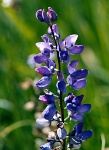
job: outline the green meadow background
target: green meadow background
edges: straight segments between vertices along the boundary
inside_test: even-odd
[[[85,120],[84,130],[91,129],[93,130],[93,134],[92,138],[83,143],[81,150],[108,150],[109,144],[109,1],[107,0],[12,0],[11,5],[7,5],[6,0],[0,0],[0,150],[38,150],[39,145],[43,140],[43,134],[40,129],[35,122],[35,116],[37,117],[42,110],[45,105],[39,102],[38,98],[38,94],[42,92],[34,88],[34,80],[41,77],[34,71],[34,67],[30,67],[27,63],[28,57],[30,55],[39,53],[39,51],[35,45],[36,42],[41,41],[41,36],[47,32],[47,25],[40,22],[35,18],[35,12],[39,9],[43,7],[46,11],[48,6],[52,7],[56,11],[58,15],[58,20],[57,22],[62,39],[71,34],[78,34],[79,36],[76,44],[81,44],[85,46],[84,52],[80,56],[78,55],[71,58],[74,59],[78,59],[80,63],[79,64],[79,68],[86,68],[89,70],[89,74],[87,78],[87,86],[76,93],[78,95],[83,93],[85,95],[83,103],[91,103],[92,107],[91,111],[85,115]],[[56,93],[56,89],[55,84],[56,80],[54,79],[49,87],[52,91]],[[70,124],[66,126],[72,130],[74,124]],[[69,88],[69,92],[73,92],[73,90]]]

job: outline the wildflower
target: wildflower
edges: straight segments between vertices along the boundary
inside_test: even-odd
[[[53,104],[49,104],[44,110],[42,113],[43,117],[47,120],[52,120],[54,115],[55,115],[56,111],[56,107],[54,103]]]
[[[59,41],[60,38],[60,35],[58,31],[58,27],[57,24],[53,24],[52,26],[48,27],[48,33],[49,35],[53,36],[53,33],[56,40],[58,40]],[[52,33],[52,32],[54,32]],[[51,30],[52,29],[52,30]]]
[[[79,149],[81,146],[82,142],[83,142],[92,136],[92,130],[90,130],[82,131],[82,129],[84,124],[85,123],[81,122],[80,123],[75,125],[72,131],[72,132],[69,133],[69,143],[68,147],[70,148],[74,148]]]
[[[81,104],[82,100],[84,96],[85,95],[81,95],[76,97],[72,94],[69,94],[67,98],[66,96],[64,101],[66,102],[66,106],[68,110],[68,114],[69,114],[71,120],[75,121],[79,121],[82,120],[85,112],[89,112],[90,108],[91,110],[91,105],[89,104]]]
[[[72,88],[76,90],[80,90],[81,88],[85,87],[86,83],[86,79],[85,78],[88,74],[88,70],[84,69],[77,70],[78,62],[78,60],[74,60],[70,62],[69,63],[67,67],[68,72],[69,74],[67,78],[67,81],[69,85],[71,85]]]
[[[40,95],[39,97],[39,101],[40,100],[45,103],[48,104],[54,103],[55,101],[54,95],[52,93],[48,93],[44,95]]]
[[[73,129],[70,133],[67,133],[67,131],[65,128],[66,119],[64,117],[64,103],[66,104],[66,108],[68,113],[68,119],[70,116],[70,121],[79,121],[83,120],[84,114],[84,113],[89,112],[91,108],[91,104],[82,104],[82,102],[84,95],[75,96],[73,93],[69,93],[68,96],[64,97],[63,98],[64,94],[67,94],[67,89],[66,82],[68,83],[67,85],[72,87],[74,91],[75,90],[79,90],[84,87],[85,87],[86,83],[86,77],[88,74],[88,70],[86,69],[77,69],[79,61],[77,60],[70,60],[70,55],[81,54],[84,49],[84,45],[76,45],[76,41],[78,37],[78,35],[77,34],[73,34],[68,36],[63,40],[61,40],[61,37],[58,28],[57,24],[53,24],[57,19],[57,15],[55,11],[50,7],[48,7],[48,12],[47,12],[43,9],[38,10],[36,13],[36,17],[39,21],[44,22],[48,25],[48,34],[50,35],[45,34],[42,36],[43,42],[40,42],[36,43],[36,45],[40,51],[40,53],[34,56],[34,61],[42,66],[35,68],[35,71],[39,73],[42,77],[41,78],[35,85],[39,88],[44,88],[50,84],[52,79],[54,75],[57,75],[57,80],[56,85],[58,94],[51,93],[51,89],[49,92],[45,92],[45,94],[39,96],[39,100],[48,105],[46,107],[43,111],[42,114],[43,118],[40,118],[36,119],[37,124],[42,127],[50,126],[52,121],[55,121],[57,124],[56,130],[52,131],[48,134],[47,143],[43,144],[45,145],[40,146],[41,150],[49,150],[56,149],[58,148],[54,146],[55,142],[60,142],[62,146],[62,149],[65,150],[65,149],[67,142],[65,142],[67,136],[69,138],[68,147],[69,148],[75,148],[77,149],[81,147],[82,142],[83,142],[92,136],[92,130],[82,131],[83,126],[83,122],[81,122],[75,125]],[[67,66],[67,72],[66,70],[67,78],[68,79],[64,79],[64,73],[62,72],[62,68],[61,64],[66,62]],[[54,60],[51,60],[51,54],[53,54],[54,53],[58,54],[57,55],[57,66]],[[60,110],[57,109],[58,107],[56,103],[59,102],[59,104]]]
[[[44,10],[43,8],[43,10],[41,9],[36,12],[36,17],[39,21],[44,22],[48,24],[51,22],[53,22],[57,20],[57,15],[55,11],[50,7],[48,7],[48,11],[47,14]]]
[[[76,34],[72,34],[74,35],[70,35],[67,37],[66,38],[64,41],[66,49],[69,49],[67,50],[71,53],[69,54],[74,54],[72,55],[77,54],[83,53],[81,52],[84,50],[84,46],[82,45],[75,45],[76,41],[78,37],[78,35]]]
[[[41,75],[43,76],[38,82],[36,85],[38,88],[43,88],[49,85],[51,81],[53,73],[54,73],[54,69],[56,66],[55,62],[49,59],[47,59],[45,63],[47,64],[47,66],[43,66],[39,68],[36,68],[35,71],[36,71]]]

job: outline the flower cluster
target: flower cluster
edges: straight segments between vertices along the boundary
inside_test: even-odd
[[[57,24],[53,24],[57,19],[57,15],[56,13],[52,8],[48,7],[48,11],[47,13],[43,10],[41,9],[36,12],[36,18],[40,21],[46,23],[48,26],[48,35],[45,33],[42,37],[43,42],[40,42],[36,43],[36,45],[40,51],[40,53],[34,56],[34,61],[39,64],[42,64],[42,66],[34,70],[39,73],[42,77],[36,84],[37,87],[43,89],[49,85],[53,79],[53,76],[57,76],[57,84],[56,82],[57,92],[55,94],[48,90],[44,90],[45,94],[39,96],[39,100],[46,104],[47,105],[45,109],[43,110],[42,114],[43,118],[37,118],[36,122],[42,127],[50,126],[52,121],[56,121],[57,125],[56,130],[51,133],[53,134],[48,134],[47,143],[39,147],[43,150],[51,150],[55,148],[56,148],[55,143],[58,142],[62,148],[64,150],[67,148],[76,148],[76,149],[80,148],[81,144],[86,140],[92,136],[92,130],[82,131],[83,125],[83,121],[84,113],[89,112],[91,108],[91,104],[81,104],[83,99],[84,95],[75,96],[74,93],[67,93],[67,87],[70,86],[73,90],[79,90],[84,87],[85,87],[86,83],[86,77],[88,74],[88,70],[86,69],[81,69],[79,70],[77,69],[79,61],[77,60],[71,60],[71,55],[81,54],[84,49],[84,45],[76,45],[76,41],[78,37],[76,34],[70,35],[63,40],[61,40],[61,38],[60,33],[59,33]],[[68,132],[65,128],[65,123],[67,123],[67,119],[70,119],[70,122],[74,121],[75,122],[80,122],[74,126],[73,130],[69,133]],[[62,70],[62,64],[65,64],[63,63],[67,64],[66,73],[67,77],[65,80],[65,76]],[[57,55],[57,64],[53,59],[52,61],[50,55],[54,53],[58,54]],[[65,116],[65,110],[69,117],[65,118]],[[57,110],[57,105],[60,105],[60,110]],[[63,98],[64,94],[69,95]],[[65,104],[67,106],[64,108]]]

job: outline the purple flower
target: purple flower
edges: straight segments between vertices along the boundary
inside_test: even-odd
[[[53,40],[50,38],[49,37],[47,34],[45,34],[42,36],[40,37],[42,38],[44,42],[49,43],[53,43]]]
[[[82,53],[83,49],[84,51],[84,46],[82,45],[75,45],[76,41],[78,37],[78,35],[74,34],[73,35],[69,35],[65,40],[64,42],[65,44],[66,50],[67,48],[71,55],[72,54],[78,54]]]
[[[63,40],[61,40],[61,37],[58,28],[57,24],[53,24],[53,22],[57,20],[57,15],[55,11],[50,7],[48,7],[48,12],[47,12],[43,9],[38,10],[36,13],[36,17],[39,21],[44,22],[48,25],[48,34],[50,35],[45,34],[42,36],[43,42],[39,42],[35,44],[40,51],[40,53],[35,56],[34,57],[35,62],[43,65],[39,67],[34,70],[39,73],[42,77],[37,83],[36,86],[39,88],[44,88],[50,84],[53,76],[57,74],[57,81],[56,85],[58,93],[57,95],[53,94],[52,92],[47,89],[44,90],[45,94],[39,96],[39,100],[48,105],[46,107],[43,111],[42,114],[43,118],[39,118],[36,120],[37,124],[41,127],[45,127],[50,126],[52,121],[58,122],[57,123],[57,127],[55,131],[55,136],[53,135],[48,134],[47,143],[39,147],[43,150],[47,150],[58,149],[54,145],[55,142],[59,142],[63,146],[60,148],[66,147],[66,143],[65,142],[66,136],[69,137],[69,141],[67,147],[70,148],[77,149],[81,147],[82,142],[83,142],[92,136],[92,132],[91,130],[83,131],[82,130],[84,123],[82,122],[76,124],[71,132],[67,134],[65,127],[66,120],[70,117],[70,121],[82,121],[85,113],[90,111],[92,105],[88,104],[82,104],[82,102],[84,95],[75,96],[73,93],[69,93],[67,97],[64,97],[64,93],[65,95],[67,91],[67,86],[71,86],[74,90],[79,90],[84,87],[85,87],[86,83],[86,77],[88,74],[88,70],[86,69],[77,69],[79,61],[77,60],[70,61],[70,55],[81,54],[84,49],[84,45],[76,45],[76,43],[78,36],[77,34],[70,35],[68,36]],[[51,55],[56,53],[57,55],[57,67],[55,61],[51,60]],[[64,102],[66,105],[67,110],[68,114],[68,117],[64,118]],[[63,69],[62,63],[67,63],[67,71],[64,73],[62,71],[62,67]],[[59,101],[60,112],[56,107],[58,104],[55,103]],[[68,74],[65,82],[64,75],[64,74]],[[66,81],[67,81],[68,85],[66,86]],[[65,143],[64,147],[63,143]]]
[[[45,66],[41,66],[43,67],[37,68],[34,70],[36,71],[43,76],[47,76],[50,77],[52,73],[51,74],[51,70],[47,67]]]
[[[66,92],[66,82],[65,84],[64,80],[61,80],[57,82],[56,86],[58,90],[58,94],[59,93],[61,92],[65,94]]]
[[[66,84],[64,80],[64,77],[61,71],[57,71],[57,77],[59,81],[57,82],[56,86],[58,90],[58,94],[59,93],[61,92],[65,94],[66,92]]]
[[[75,45],[75,43],[78,37],[78,35],[74,34],[73,35],[69,35],[66,39],[60,42],[59,40],[58,46],[59,44],[59,49],[60,57],[61,61],[65,63],[69,62],[70,58],[71,53],[72,55],[77,54],[83,53],[82,52],[84,48],[84,46],[82,45]],[[59,33],[58,34],[59,36]]]
[[[85,78],[88,74],[88,70],[84,69],[77,70],[78,62],[77,60],[74,60],[70,62],[67,67],[69,75],[67,78],[67,80],[68,84],[72,86],[72,88],[76,90],[80,90],[81,88],[85,87],[86,83],[86,79]]]
[[[51,46],[50,48],[49,43],[43,42],[40,42],[36,43],[36,45],[41,52],[42,53],[43,53],[49,56],[51,50]]]
[[[55,115],[56,111],[56,107],[55,104],[49,104],[44,110],[42,113],[43,117],[47,120],[52,120],[54,115]]]
[[[43,10],[41,9],[36,12],[36,17],[39,21],[48,23],[49,22],[46,12],[45,12],[43,8]]]
[[[36,85],[38,88],[43,88],[49,85],[51,81],[51,78],[47,76],[45,76],[41,78]]]
[[[53,22],[57,20],[57,14],[56,13],[52,8],[48,7],[48,12],[47,13],[43,10],[45,9],[41,9],[36,12],[36,17],[39,21],[44,22],[48,24],[50,24],[50,22]]]
[[[54,98],[53,94],[48,94],[50,93],[44,95],[40,95],[39,97],[39,101],[40,100],[45,103],[48,104],[54,103],[55,102],[55,98]]]
[[[51,60],[52,59],[47,59],[45,63],[46,63],[47,67],[51,70],[52,74],[55,68],[56,68],[56,64],[55,61]]]
[[[75,113],[77,111],[77,107],[81,105],[82,100],[84,96],[85,95],[81,95],[76,97],[72,94],[68,94],[70,95],[67,97],[66,96],[64,101],[66,102],[67,109],[73,113]]]
[[[91,108],[91,104],[82,104],[78,106],[72,103],[70,105],[68,102],[67,107],[69,111],[70,117],[71,115],[71,120],[76,121],[84,120],[83,119],[84,113],[89,112]]]
[[[57,19],[57,15],[55,11],[50,7],[48,7],[48,13],[47,14],[49,18],[51,21],[51,22],[55,22]]]
[[[43,63],[44,61],[45,63],[48,58],[49,60],[49,56],[45,55],[47,54],[41,53],[34,56],[34,61],[39,64]]]
[[[52,37],[53,35],[51,34],[54,34],[55,37],[58,41],[60,37],[59,31],[58,33],[58,28],[57,24],[53,24],[52,26],[53,27],[48,27],[48,35],[49,33]],[[52,28],[52,31],[51,29]],[[52,32],[53,30],[53,33]]]
[[[60,58],[62,62],[67,63],[69,62],[70,58],[69,53],[68,55],[68,51],[62,50],[60,52]]]
[[[64,79],[64,77],[61,71],[57,71],[57,77],[59,81]]]
[[[72,132],[70,133],[69,134],[69,147],[72,148],[80,148],[80,147],[82,143],[83,142],[92,136],[92,130],[90,130],[82,131],[82,129],[84,124],[85,123],[81,122],[80,123],[75,125]]]
[[[51,78],[54,72],[54,68],[56,67],[56,63],[53,61],[49,59],[48,58],[45,62],[47,66],[43,66],[39,68],[36,68],[35,71],[37,71],[40,75],[44,76],[38,81],[39,82],[35,85],[39,88],[43,88],[47,86],[51,83],[51,79],[53,78]]]
[[[43,42],[39,42],[37,43],[36,44],[37,48],[38,47],[41,52],[42,53],[38,54],[35,56],[34,57],[35,62],[40,64],[41,63],[45,62],[49,59],[50,55],[51,50],[52,52],[50,45],[49,47],[49,43]]]
[[[71,118],[71,120],[76,121],[84,120],[83,119],[83,117],[85,112],[89,112],[90,108],[91,110],[91,105],[89,104],[81,104],[82,100],[84,96],[85,95],[81,95],[76,97],[75,98],[73,94],[70,94],[67,98],[66,96],[64,101],[66,102],[66,107],[67,105],[68,112]]]

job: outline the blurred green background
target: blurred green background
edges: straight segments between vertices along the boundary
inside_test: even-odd
[[[93,129],[93,137],[86,142],[82,144],[81,150],[106,150],[105,147],[109,148],[109,44],[109,0],[40,0],[0,0],[0,150],[29,150],[34,149],[38,150],[38,146],[40,145],[40,140],[37,141],[42,135],[38,133],[35,124],[35,119],[34,114],[42,110],[42,107],[38,100],[38,94],[41,92],[34,88],[34,79],[38,76],[36,72],[35,74],[34,68],[30,67],[27,63],[28,56],[32,54],[37,54],[39,51],[35,45],[36,42],[41,41],[41,36],[47,32],[47,25],[39,22],[35,17],[35,12],[39,9],[43,7],[46,11],[48,6],[52,7],[56,11],[58,15],[58,20],[57,22],[62,39],[71,34],[78,34],[79,36],[76,44],[83,44],[85,47],[85,49],[81,56],[73,56],[80,60],[79,68],[87,68],[89,71],[87,86],[83,89],[77,92],[78,95],[83,93],[85,96],[83,103],[91,103],[92,107],[91,111],[85,116],[85,124],[84,129]],[[55,91],[55,84],[53,88],[53,82],[51,86]],[[35,140],[37,145],[35,147]],[[69,127],[73,129],[73,126]]]

